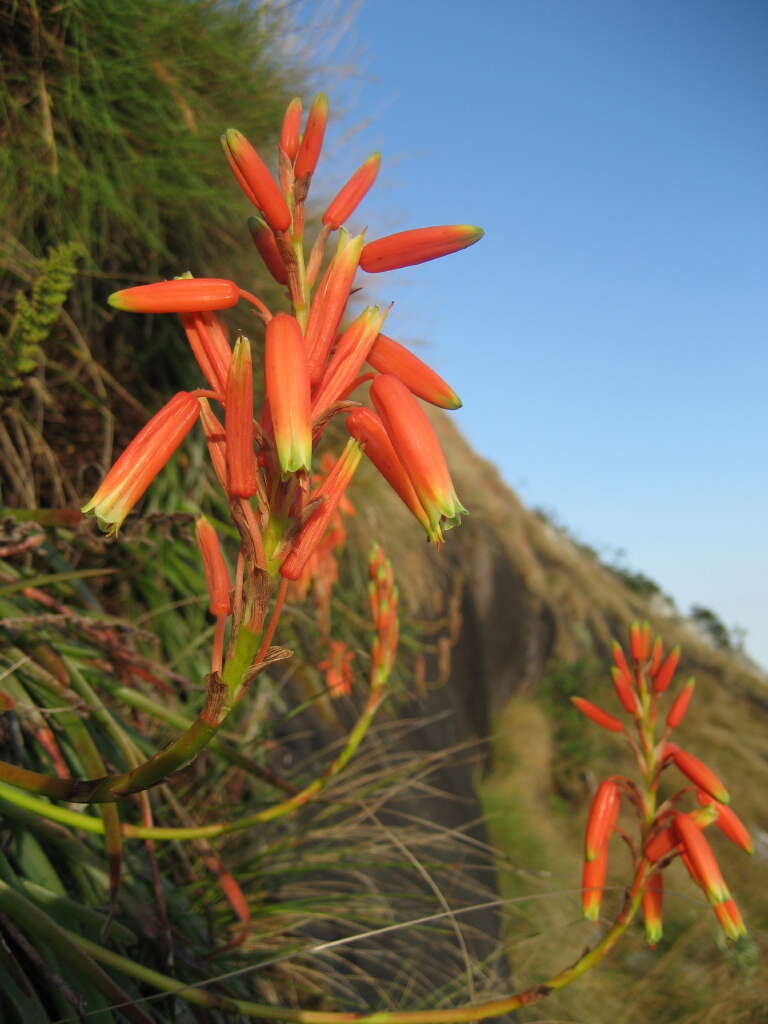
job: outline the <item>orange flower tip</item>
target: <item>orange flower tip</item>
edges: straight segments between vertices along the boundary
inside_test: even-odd
[[[218,310],[233,307],[240,300],[240,290],[234,282],[222,279],[208,278],[178,278],[172,280],[137,286],[112,293],[107,300],[109,305],[121,311],[139,313],[191,313]]]
[[[446,225],[409,230],[384,237],[364,245],[360,259],[360,268],[369,273],[378,273],[420,264],[464,249],[479,241],[484,235],[483,229],[472,225]]]

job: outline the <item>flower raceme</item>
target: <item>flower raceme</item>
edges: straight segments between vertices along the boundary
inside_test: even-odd
[[[455,391],[428,365],[380,330],[391,307],[370,305],[354,317],[347,311],[359,268],[372,272],[420,263],[464,249],[480,238],[482,230],[464,225],[419,228],[365,243],[364,235],[351,236],[344,225],[374,185],[382,164],[378,153],[365,160],[325,207],[322,226],[309,254],[304,245],[304,202],[320,158],[328,119],[328,103],[322,94],[313,101],[302,133],[302,102],[293,99],[286,110],[278,147],[277,177],[241,132],[229,128],[221,139],[226,161],[240,188],[259,213],[247,222],[255,248],[275,281],[286,289],[291,312],[271,312],[259,298],[228,279],[192,277],[189,271],[175,279],[119,290],[108,301],[120,311],[178,314],[207,389],[176,397],[138,434],[87,506],[114,532],[200,415],[214,471],[229,503],[242,544],[232,608],[243,610],[244,564],[293,580],[322,561],[312,556],[323,549],[323,533],[334,529],[334,513],[364,451],[436,544],[465,511],[456,496],[442,451],[419,400],[450,410],[461,406]],[[263,363],[254,359],[262,341],[240,335],[233,346],[219,312],[234,307],[242,298],[253,305],[266,328]],[[329,421],[343,415],[351,440],[340,458],[331,456]],[[330,456],[334,466],[314,492],[310,492],[315,464]],[[370,380],[373,409],[350,400]],[[254,387],[253,374],[263,372],[264,388]],[[254,394],[264,393],[262,409],[254,408]],[[333,232],[338,232],[335,246],[327,244]]]
[[[673,859],[680,857],[694,881],[705,893],[726,936],[734,941],[745,933],[744,923],[725,883],[712,850],[702,833],[711,824],[747,853],[754,849],[746,827],[727,805],[728,793],[712,770],[692,754],[667,741],[667,736],[683,719],[694,693],[694,681],[690,678],[672,700],[660,739],[655,736],[659,715],[659,705],[671,683],[681,654],[675,647],[665,659],[660,639],[651,644],[650,625],[634,623],[630,631],[629,659],[621,645],[613,644],[613,678],[619,703],[631,722],[627,724],[583,698],[571,698],[575,706],[587,717],[605,729],[625,738],[641,770],[642,784],[617,774],[599,785],[590,808],[585,837],[585,854],[582,882],[582,899],[585,916],[593,920],[598,917],[611,834],[615,831],[620,802],[625,796],[638,821],[639,840],[636,844],[624,833],[633,855],[636,882],[633,888],[643,906],[648,944],[656,946],[662,935],[662,907],[663,871]],[[698,809],[684,813],[679,804],[690,795],[691,786],[686,786],[658,804],[658,791],[664,770],[673,764],[697,789]]]

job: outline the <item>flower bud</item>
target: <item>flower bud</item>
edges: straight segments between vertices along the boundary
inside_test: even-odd
[[[300,142],[294,165],[294,173],[297,180],[308,181],[316,168],[321,150],[328,117],[328,105],[326,96],[321,93],[316,96],[311,106],[303,135]]]
[[[368,355],[367,361],[377,372],[394,375],[402,381],[412,393],[436,406],[453,410],[460,408],[462,404],[457,395],[441,377],[425,363],[403,346],[386,335],[380,333]]]
[[[703,889],[710,903],[715,905],[730,898],[730,893],[724,881],[715,857],[704,836],[687,815],[676,813],[674,817],[674,828],[688,858],[690,871],[695,880]]]
[[[618,788],[612,780],[606,780],[600,784],[591,805],[587,824],[585,840],[585,859],[589,861],[594,860],[600,848],[607,844],[616,821],[620,806],[620,800]]]
[[[352,176],[329,205],[321,221],[333,230],[338,229],[352,214],[374,183],[379,171],[381,160],[380,153],[375,153],[365,161]]]
[[[302,104],[300,98],[293,98],[287,108],[283,120],[279,144],[280,150],[291,163],[295,160],[299,145],[302,110]]]
[[[247,338],[239,337],[236,343],[230,366],[227,384],[225,408],[225,420],[226,452],[228,475],[228,494],[232,497],[249,498],[257,492],[256,474],[257,470],[254,452],[253,399],[253,377],[250,344]]]
[[[112,293],[107,300],[111,306],[122,311],[137,313],[191,313],[229,308],[235,305],[240,299],[240,290],[233,281],[211,278],[177,278],[172,280],[137,286]]]
[[[584,862],[582,877],[582,906],[585,917],[590,920],[597,920],[599,913],[607,869],[607,844],[602,844],[595,858]]]
[[[265,352],[265,383],[274,432],[275,444],[282,473],[286,475],[302,469],[310,472],[312,457],[312,438],[310,408],[310,388],[305,347],[300,325],[293,316],[281,313],[273,317],[267,325]]]
[[[377,273],[419,264],[467,248],[479,240],[485,234],[481,228],[469,225],[450,225],[408,230],[387,236],[364,245],[360,259],[360,267],[368,273]]]
[[[288,285],[288,272],[281,254],[278,248],[273,232],[266,222],[257,217],[252,217],[247,220],[251,237],[264,263],[274,280],[279,284]]]
[[[719,779],[711,769],[693,755],[675,746],[670,744],[672,759],[681,772],[685,775],[698,787],[709,793],[718,801],[725,804],[731,803],[729,794]]]
[[[570,697],[571,701],[578,710],[597,724],[610,731],[615,732],[623,731],[624,727],[623,723],[618,719],[582,697]]]
[[[204,515],[196,520],[196,540],[202,557],[204,573],[209,596],[209,611],[216,617],[227,616],[231,613],[230,582],[229,574],[215,529]]]
[[[754,853],[754,845],[746,827],[731,808],[715,800],[706,792],[698,791],[697,798],[700,805],[705,806],[713,806],[716,812],[715,825],[726,837],[750,855]]]
[[[666,717],[666,724],[669,729],[675,728],[680,724],[684,717],[693,694],[695,686],[695,680],[690,678],[675,699]]]
[[[670,653],[659,669],[653,680],[653,688],[656,693],[661,693],[665,691],[671,682],[675,672],[680,656],[680,647],[675,647]]]
[[[325,370],[312,404],[312,417],[313,423],[342,396],[353,383],[365,361],[387,315],[388,309],[383,312],[375,305],[363,311],[341,336],[330,361]]]
[[[229,165],[246,195],[262,213],[266,221],[274,231],[285,231],[291,226],[291,214],[287,204],[276,182],[254,148],[240,132],[234,129],[228,129],[221,138],[222,146]]]

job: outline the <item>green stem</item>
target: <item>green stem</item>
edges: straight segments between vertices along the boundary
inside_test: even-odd
[[[144,839],[177,840],[212,838],[242,830],[286,816],[317,797],[346,766],[355,754],[387,692],[384,687],[376,687],[371,691],[362,714],[350,733],[343,749],[321,776],[287,799],[250,815],[232,821],[192,827],[163,827],[123,824],[121,828],[123,837]],[[0,782],[0,801],[14,805],[53,821],[95,834],[103,833],[103,823],[91,815],[52,804]]]
[[[90,779],[59,779],[0,761],[0,780],[28,791],[73,802],[90,803],[112,802],[122,797],[151,787],[161,782],[169,775],[187,765],[211,740],[226,719],[259,646],[261,635],[242,625],[238,633],[233,652],[224,667],[220,683],[211,681],[205,707],[189,728],[163,750],[139,765],[116,775]]]
[[[68,933],[68,937],[95,960],[168,994],[175,995],[194,1005],[227,1011],[265,1020],[279,1020],[303,1024],[413,1024],[461,1024],[499,1016],[539,1001],[552,992],[566,987],[596,965],[609,953],[626,930],[638,909],[642,898],[642,885],[649,866],[644,860],[639,867],[622,909],[614,924],[595,947],[587,952],[574,964],[542,983],[516,994],[472,1006],[467,1005],[455,1008],[404,1012],[381,1011],[363,1014],[344,1012],[305,1011],[292,1008],[270,1006],[207,992],[191,983],[186,986],[169,977],[104,948],[82,937]]]

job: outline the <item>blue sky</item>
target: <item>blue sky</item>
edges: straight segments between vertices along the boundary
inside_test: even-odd
[[[452,222],[481,224],[487,235],[478,246],[444,260],[370,280],[378,300],[395,300],[387,332],[406,343],[424,342],[421,352],[456,388],[466,404],[457,415],[460,428],[530,505],[548,508],[581,539],[607,552],[624,548],[627,566],[654,577],[685,611],[693,602],[710,606],[728,624],[748,629],[747,650],[768,666],[768,590],[766,449],[766,272],[768,268],[768,4],[760,0],[475,0],[471,3],[367,0],[334,56],[337,64],[356,68],[352,77],[337,76],[328,91],[338,118],[329,135],[330,154],[316,186],[329,192],[373,150],[383,151],[382,172],[357,221],[372,237],[409,227]]]

